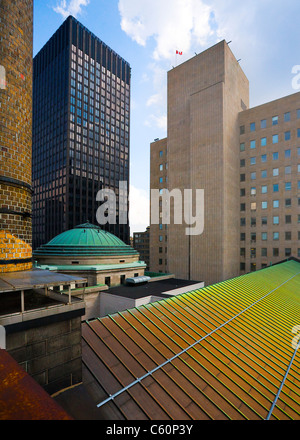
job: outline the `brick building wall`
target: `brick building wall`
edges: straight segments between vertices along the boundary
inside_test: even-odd
[[[1,80],[0,89],[0,272],[30,269],[32,232],[31,225],[31,159],[32,137],[32,73],[33,39],[33,0],[2,0],[0,4],[0,32],[1,36],[0,47]]]

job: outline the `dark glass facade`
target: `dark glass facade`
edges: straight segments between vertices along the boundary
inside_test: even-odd
[[[131,70],[129,64],[77,21],[74,17],[69,17],[36,56],[34,60],[33,93],[33,249],[45,243],[58,234],[88,221],[97,224],[96,214],[101,202],[96,201],[97,192],[102,189],[112,189],[116,195],[116,224],[99,225],[104,229],[114,234],[128,244],[130,238],[128,216],[126,224],[119,224],[119,190],[120,182],[126,182],[129,190],[130,109],[130,92]]]

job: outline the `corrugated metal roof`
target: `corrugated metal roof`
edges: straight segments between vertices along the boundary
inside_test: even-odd
[[[24,371],[14,359],[4,350],[0,350],[0,420],[73,420],[44,390],[41,386]]]
[[[0,273],[0,292],[8,292],[14,290],[28,290],[36,288],[41,288],[47,286],[52,286],[75,283],[83,283],[87,280],[84,278],[48,271],[46,270],[35,269],[31,271],[24,271],[9,273]]]
[[[290,261],[208,287],[83,324],[83,362],[101,388],[100,404],[104,410],[114,410],[127,419],[201,419],[218,419],[247,420],[266,419],[287,372],[287,376],[270,419],[300,419],[300,353],[297,352],[290,369],[288,369],[295,351],[293,330],[300,320],[300,263]],[[108,396],[118,393],[114,398]]]

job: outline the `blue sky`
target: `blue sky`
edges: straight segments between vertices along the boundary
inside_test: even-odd
[[[250,107],[254,106],[300,91],[292,87],[292,81],[295,76],[292,72],[294,66],[300,66],[300,2],[293,0],[196,0],[34,0],[34,55],[40,50],[68,15],[73,15],[92,32],[130,63],[132,70],[131,115],[131,162],[130,166],[131,196],[130,214],[131,232],[144,230],[149,223],[149,198],[150,144],[155,138],[167,137],[166,123],[167,97],[166,83],[168,70],[221,40],[231,41],[230,46],[250,82]],[[176,57],[176,49],[182,51],[184,55]]]

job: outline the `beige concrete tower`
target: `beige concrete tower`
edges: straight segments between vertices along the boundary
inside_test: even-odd
[[[204,281],[207,285],[238,275],[239,269],[239,123],[238,119],[239,113],[249,107],[249,83],[240,66],[225,41],[223,41],[168,72],[168,130],[167,147],[168,169],[168,190],[180,189],[183,195],[183,189],[204,190],[204,232],[200,235],[185,235],[186,224],[175,225],[171,216],[171,223],[168,227],[168,242],[167,269],[178,277]],[[159,245],[152,233],[151,250]],[[159,268],[152,266],[151,271]]]
[[[31,215],[31,159],[32,137],[32,62],[33,40],[33,0],[1,0],[0,5],[0,70],[1,74],[0,91],[0,272],[4,272],[26,270],[32,267],[31,260],[32,256],[31,245],[32,240]]]

